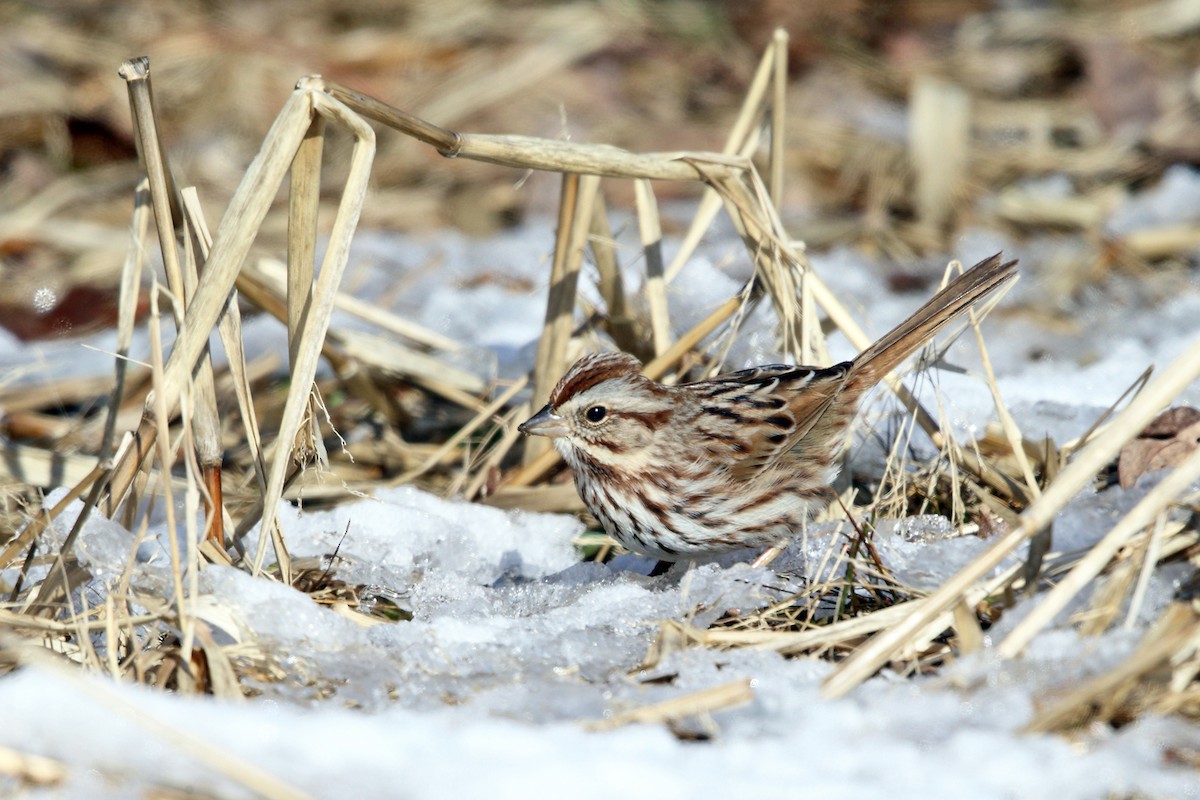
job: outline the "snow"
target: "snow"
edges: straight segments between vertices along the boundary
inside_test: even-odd
[[[1111,233],[1120,234],[1140,229],[1200,220],[1200,171],[1184,165],[1172,165],[1165,170],[1161,179],[1155,187],[1136,196],[1117,210],[1109,221],[1107,227]]]
[[[1197,796],[1196,773],[1167,763],[1165,747],[1200,748],[1200,731],[1177,718],[1147,716],[1119,730],[1090,731],[1079,740],[1019,733],[1042,703],[1119,664],[1170,600],[1181,569],[1157,569],[1136,628],[1083,639],[1068,624],[1070,609],[1019,658],[1005,662],[986,648],[924,678],[900,678],[886,671],[841,700],[822,699],[819,686],[834,664],[755,650],[682,649],[648,669],[640,668],[665,621],[705,627],[726,610],[759,608],[815,574],[838,526],[813,523],[770,570],[752,569],[744,552],[650,578],[646,560],[624,556],[606,565],[579,562],[573,543],[583,528],[573,517],[500,510],[402,487],[326,511],[281,510],[279,519],[293,557],[329,565],[338,579],[378,590],[413,618],[366,628],[288,587],[224,567],[205,568],[189,607],[221,643],[251,643],[288,681],[245,680],[257,695],[242,702],[180,696],[118,682],[41,657],[0,679],[0,746],[59,759],[70,767],[65,783],[22,791],[28,797],[129,797],[163,786],[229,797],[256,796],[237,776],[244,763],[312,796],[663,798],[781,793],[820,797],[1090,798],[1115,795]],[[479,370],[512,376],[528,368],[543,314],[551,225],[543,222],[484,241],[443,232],[423,236],[359,235],[348,287],[467,345]],[[1003,394],[1029,436],[1077,437],[1151,363],[1162,365],[1200,334],[1200,289],[1193,278],[1155,302],[1143,295],[1132,308],[1117,283],[1078,300],[1079,332],[1054,338],[1020,314],[996,315],[985,327]],[[880,520],[876,542],[885,563],[911,586],[934,588],[990,544],[974,537],[951,537],[942,517]],[[137,547],[122,526],[93,515],[82,529],[77,551],[94,576],[86,598],[98,604],[133,556],[135,589],[165,595],[170,591],[168,538],[160,522]],[[877,335],[901,319],[928,296],[880,294],[880,266],[848,248],[810,255],[819,273]],[[751,681],[753,701],[685,723],[711,741],[684,743],[659,723],[595,731],[581,724],[741,679]],[[940,370],[914,382],[962,434],[977,432],[994,415],[969,332],[945,359],[967,371]],[[739,286],[747,265],[726,258],[739,244],[713,240],[670,290],[673,328],[683,331]],[[1130,491],[1088,489],[1071,503],[1055,523],[1055,550],[1075,550],[1093,543],[1154,484],[1150,475]],[[37,374],[104,374],[111,359],[74,342],[28,345],[0,343],[0,364],[7,380],[35,381]],[[965,233],[958,254],[967,264],[998,249],[1034,253],[1013,302],[1036,301],[1040,242],[1012,243],[981,229]],[[768,313],[758,313],[729,352],[728,368],[779,360]],[[1111,220],[1112,229],[1170,221],[1170,203],[1154,196],[1134,199]],[[1196,175],[1170,172],[1153,192],[1190,197]],[[1033,606],[1026,602],[988,631],[988,644],[1001,639]],[[638,286],[639,249],[628,244],[620,251],[630,286]],[[273,321],[259,318],[261,340],[277,347],[282,340]],[[888,414],[888,402],[877,394],[866,414]],[[834,358],[850,355],[849,344],[834,336]],[[0,775],[0,794],[17,790],[13,778]],[[48,548],[67,534],[57,527],[46,533]],[[111,351],[111,336],[91,344]],[[595,277],[585,269],[582,292]]]
[[[1037,697],[1111,668],[1136,645],[1136,635],[1120,633],[1083,641],[1067,630],[1039,637],[1025,658],[1007,663],[982,655],[963,659],[936,677],[918,680],[878,679],[839,702],[821,699],[818,686],[833,665],[750,650],[723,652],[694,648],[671,654],[651,675],[678,676],[666,683],[644,683],[636,669],[662,620],[690,617],[701,626],[721,609],[760,600],[767,575],[741,564],[728,568],[711,565],[654,579],[597,565],[568,564],[574,524],[555,516],[494,512],[403,488],[332,512],[285,517],[286,534],[298,552],[320,552],[348,519],[355,533],[341,544],[352,570],[391,569],[406,590],[414,620],[363,629],[292,589],[227,568],[207,568],[200,589],[244,629],[238,637],[265,643],[286,668],[333,687],[332,697],[316,701],[313,690],[263,683],[261,697],[242,703],[172,696],[48,665],[29,667],[0,680],[0,703],[7,711],[0,744],[57,758],[76,766],[60,796],[124,797],[149,784],[199,788],[228,797],[252,796],[200,757],[190,738],[203,740],[316,796],[528,796],[532,795],[692,797],[726,787],[745,793],[795,785],[822,796],[1098,797],[1111,790],[1183,797],[1195,785],[1192,772],[1161,765],[1162,742],[1200,742],[1200,733],[1181,722],[1150,717],[1081,749],[1058,737],[1014,735],[1032,714]],[[704,745],[681,743],[658,725],[589,733],[578,723],[738,679],[751,679],[755,698],[749,706],[712,715],[717,739]],[[84,538],[93,541],[120,537],[114,525],[89,522]],[[885,535],[880,540],[917,553],[917,546]],[[971,554],[958,554],[938,564],[944,571]],[[478,510],[491,523],[466,526]],[[430,530],[440,522],[451,532],[441,537]],[[507,552],[523,555],[515,571]]]

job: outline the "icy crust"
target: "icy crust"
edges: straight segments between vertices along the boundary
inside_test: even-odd
[[[999,662],[986,653],[963,659],[932,679],[871,681],[843,701],[822,700],[818,687],[833,665],[750,650],[723,652],[695,648],[671,654],[653,673],[667,682],[642,684],[635,669],[659,614],[675,614],[720,585],[719,597],[754,573],[711,566],[682,584],[572,569],[570,580],[539,579],[515,597],[512,586],[491,589],[507,613],[450,614],[363,631],[291,590],[227,570],[210,570],[207,586],[264,636],[344,664],[348,682],[394,684],[399,698],[364,710],[347,710],[343,684],[330,702],[296,703],[268,697],[239,704],[165,695],[57,669],[28,668],[0,680],[0,700],[9,722],[0,729],[0,744],[65,760],[75,766],[68,784],[40,796],[124,797],[152,784],[199,789],[228,797],[253,796],[197,759],[187,737],[198,737],[316,796],[459,796],[684,797],[771,791],[797,786],[819,796],[1089,798],[1133,792],[1159,797],[1186,796],[1195,775],[1163,765],[1164,743],[1197,746],[1200,732],[1176,720],[1149,718],[1081,747],[1054,736],[1017,736],[1042,698],[1111,668],[1136,645],[1136,634],[1112,634],[1086,641],[1064,630],[1040,636],[1021,660]],[[633,726],[597,734],[576,724],[691,691],[751,679],[755,698],[748,706],[714,713],[710,729],[717,737],[705,745],[679,743],[663,726]],[[145,728],[150,718],[187,732],[180,740]],[[563,658],[600,670],[570,669]]]
[[[251,795],[197,760],[186,744],[146,730],[146,718],[160,719],[320,797],[377,795],[526,797],[546,793],[576,797],[680,797],[798,786],[821,796],[1094,798],[1112,792],[1179,797],[1194,781],[1194,773],[1164,765],[1164,746],[1195,746],[1200,733],[1177,720],[1152,718],[1074,744],[1058,737],[1018,735],[1041,702],[1113,667],[1136,647],[1140,630],[1082,639],[1064,625],[1037,637],[1024,658],[1000,662],[987,651],[954,663],[935,677],[902,680],[884,674],[838,702],[820,698],[820,686],[833,664],[761,651],[691,648],[669,654],[649,671],[639,668],[665,619],[706,627],[727,609],[751,610],[777,597],[790,576],[799,589],[839,532],[834,524],[815,525],[774,564],[784,576],[748,567],[743,553],[650,579],[635,569],[577,562],[571,545],[580,525],[564,516],[501,511],[404,488],[330,511],[301,513],[287,506],[280,516],[294,556],[324,558],[338,548],[338,578],[387,585],[413,618],[364,628],[291,588],[228,568],[208,567],[192,610],[242,657],[270,663],[280,680],[247,679],[258,697],[240,704],[180,697],[110,683],[79,673],[31,667],[0,679],[0,707],[7,709],[0,744],[64,760],[75,768],[59,796],[122,797],[152,784],[198,787],[231,798]],[[990,544],[971,537],[946,538],[950,525],[941,517],[916,517],[879,525],[875,544],[900,581],[932,589]],[[695,722],[714,741],[701,745],[679,743],[661,724],[589,733],[578,724],[741,679],[752,681],[754,701]],[[161,529],[136,549],[128,533],[112,522],[92,518],[80,533],[79,557],[97,577],[85,590],[96,604],[134,552],[134,587],[166,590]],[[1055,531],[1065,545],[1086,546],[1141,495],[1142,487],[1081,497],[1059,518]],[[1156,618],[1171,595],[1174,574],[1157,571],[1143,618]],[[1025,603],[988,632],[997,642],[1033,604]],[[101,698],[115,692],[120,713]]]
[[[386,580],[415,583],[414,575],[429,572],[458,575],[481,584],[493,583],[502,577],[534,579],[565,569],[577,560],[571,542],[583,529],[582,524],[568,516],[502,510],[478,504],[442,499],[410,486],[379,491],[375,497],[322,512],[301,512],[286,506],[279,517],[292,555],[323,557],[337,552],[340,573],[349,579],[367,583]],[[392,536],[380,536],[378,532],[391,530]],[[470,551],[471,558],[460,557]]]
[[[701,567],[668,590],[662,580],[580,562],[571,542],[583,529],[574,518],[497,509],[439,498],[408,487],[330,511],[297,515],[289,509],[281,518],[293,556],[326,558],[337,548],[336,577],[387,588],[412,616],[411,621],[360,629],[339,617],[338,625],[347,635],[332,638],[317,625],[317,617],[330,614],[296,591],[254,580],[236,570],[206,570],[204,587],[232,608],[251,630],[243,636],[271,643],[274,650],[306,661],[304,669],[338,685],[338,695],[370,708],[395,703],[425,710],[452,703],[493,705],[517,717],[534,720],[601,716],[605,707],[604,693],[591,688],[575,694],[576,686],[614,683],[606,692],[632,691],[624,674],[641,660],[661,621],[694,615],[696,623],[705,626],[728,607],[753,607],[762,601],[765,572],[754,573],[744,565],[728,571],[713,565]],[[548,681],[568,689],[553,705],[534,702]],[[296,690],[287,684],[259,686],[265,692],[287,696]],[[357,650],[354,659],[345,658],[345,647]]]

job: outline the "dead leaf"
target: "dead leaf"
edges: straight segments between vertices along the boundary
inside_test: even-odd
[[[1181,406],[1166,410],[1148,424],[1138,438],[1173,438],[1184,428],[1191,426],[1200,421],[1200,410],[1186,406]]]
[[[1189,407],[1177,407],[1165,411],[1153,420],[1139,436],[1127,444],[1121,451],[1118,462],[1118,483],[1123,488],[1129,488],[1145,473],[1176,466],[1195,450],[1200,442],[1200,410]]]

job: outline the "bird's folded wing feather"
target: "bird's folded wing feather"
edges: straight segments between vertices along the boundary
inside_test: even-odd
[[[816,427],[842,389],[849,371],[849,363],[827,368],[814,368],[783,365],[768,365],[731,373],[690,385],[700,398],[702,415],[715,423],[713,428],[719,431],[733,431],[734,435],[715,438],[733,456],[727,461],[730,477],[736,480],[747,480],[772,467],[797,449],[806,435]]]

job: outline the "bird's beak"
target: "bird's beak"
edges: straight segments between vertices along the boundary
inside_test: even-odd
[[[540,435],[553,438],[567,435],[568,430],[563,418],[553,413],[551,406],[548,404],[532,417],[519,426],[517,430],[526,435]]]

